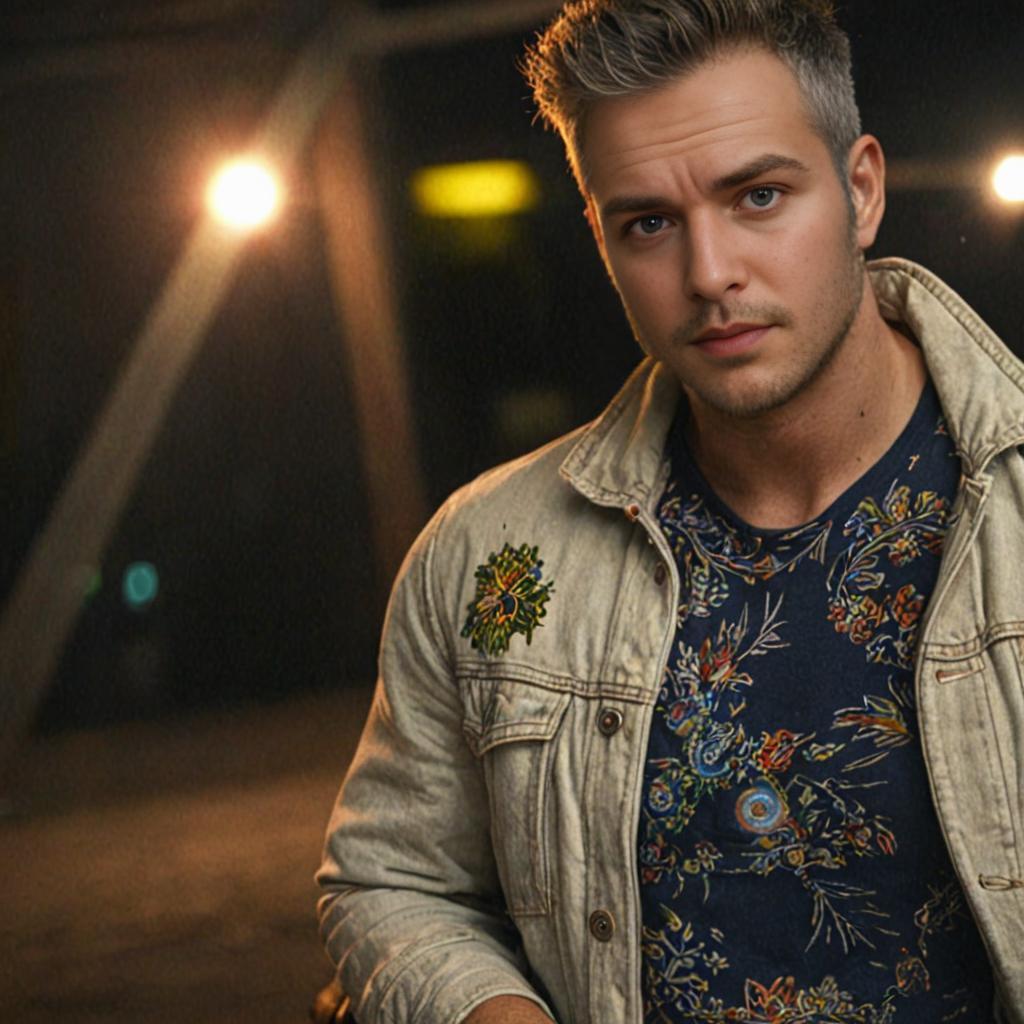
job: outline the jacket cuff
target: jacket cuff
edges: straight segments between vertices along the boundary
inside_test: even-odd
[[[535,1002],[550,1017],[551,1010],[516,967],[503,955],[490,950],[477,939],[454,938],[448,941],[434,941],[426,948],[414,947],[388,962],[373,978],[353,1007],[354,1013],[360,1024],[407,1024],[418,1021],[428,1021],[432,1024],[459,1024],[479,1005],[496,996],[518,996]]]
[[[528,963],[518,947],[516,934],[507,918],[446,899],[396,890],[350,891],[342,895],[327,896],[320,902],[321,930],[329,956],[338,967],[342,987],[352,1001],[353,1013],[360,1024],[459,1024],[476,1006],[497,995],[517,995],[535,1002],[553,1019],[553,1013],[527,979]]]

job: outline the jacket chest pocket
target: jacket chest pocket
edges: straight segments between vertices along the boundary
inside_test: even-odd
[[[930,723],[928,745],[933,758],[943,765],[938,788],[965,834],[975,838],[982,853],[982,873],[1021,875],[1020,848],[1024,818],[1021,781],[1024,776],[1024,752],[1020,724],[1024,719],[1024,677],[1022,671],[1024,644],[1020,623],[994,628],[984,644],[958,658],[935,643],[925,652],[922,730]]]
[[[503,680],[482,682],[474,680],[463,686],[468,711],[463,730],[474,753],[482,762],[489,797],[492,841],[498,871],[509,912],[516,917],[545,914],[551,910],[548,826],[550,783],[556,739],[571,695],[520,681]]]

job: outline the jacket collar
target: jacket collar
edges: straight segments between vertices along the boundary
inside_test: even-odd
[[[906,325],[920,344],[950,429],[969,475],[979,476],[994,456],[1008,448],[1024,444],[1024,367],[974,312],[953,290],[924,268],[909,261],[894,258],[874,261],[867,266],[883,317]],[[622,507],[632,503],[651,508],[663,489],[668,468],[664,455],[666,438],[682,395],[678,381],[664,365],[648,357],[639,365],[605,411],[586,428],[560,467],[561,475],[583,495],[599,505]]]
[[[665,442],[683,392],[678,381],[668,368],[648,356],[632,373],[620,391],[601,415],[586,428],[560,467],[560,474],[584,496],[599,505],[622,507],[634,502],[651,508],[664,486],[668,468],[664,455]]]
[[[1004,450],[1024,444],[1024,366],[959,295],[923,267],[902,259],[885,259],[869,263],[870,278],[884,318],[905,324],[920,344],[950,430],[969,476],[979,477],[994,457]]]

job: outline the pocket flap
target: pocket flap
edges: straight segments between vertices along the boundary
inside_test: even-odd
[[[463,724],[465,734],[475,755],[481,757],[489,750],[506,743],[528,741],[546,741],[554,738],[571,698],[570,694],[512,680],[500,680],[485,685],[472,703],[479,707],[479,718],[467,717]]]

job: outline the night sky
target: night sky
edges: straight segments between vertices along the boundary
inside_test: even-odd
[[[249,243],[233,286],[171,410],[118,528],[41,713],[42,729],[278,698],[302,690],[343,688],[372,676],[385,578],[373,558],[360,452],[308,153],[289,176],[290,200],[277,224]],[[298,49],[317,30],[328,4],[308,0],[163,0],[147,3],[67,1],[7,4],[0,20],[2,105],[0,256],[0,587],[8,591],[139,329],[201,211],[206,176],[251,137]],[[598,413],[639,356],[588,234],[558,140],[537,126],[515,62],[531,31],[360,62],[355,72],[367,106],[383,214],[394,249],[401,318],[411,368],[416,436],[431,506],[486,467],[522,452]],[[979,165],[978,187],[893,191],[875,255],[901,255],[924,263],[955,286],[1016,352],[1023,352],[1024,209],[1001,207],[988,196],[987,169],[1003,151],[1024,148],[1024,4],[846,0],[840,16],[851,35],[863,120],[896,164]],[[408,178],[423,165],[498,157],[527,161],[542,182],[542,200],[533,212],[483,231],[425,220],[411,205]],[[153,603],[133,611],[121,594],[125,569],[142,560],[156,567],[161,585]],[[379,2],[381,11],[433,5]]]

